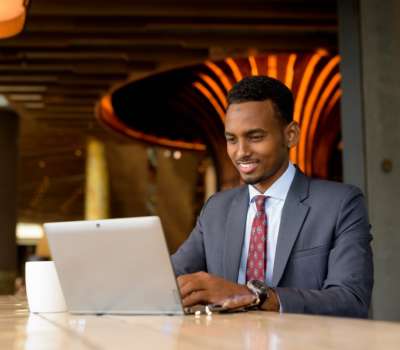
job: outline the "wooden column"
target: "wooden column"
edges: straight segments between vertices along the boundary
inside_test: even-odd
[[[209,197],[210,197],[215,193],[217,192],[217,179],[216,170],[213,162],[209,157],[206,162],[206,168],[205,172],[204,177],[205,188],[204,201],[207,201]]]
[[[109,179],[106,158],[105,145],[98,139],[93,137],[89,137],[87,143],[86,168],[86,175],[85,218],[89,220],[109,218]]]
[[[16,201],[16,191],[18,143],[18,131],[19,119],[16,113],[7,109],[0,109],[0,162],[1,166],[0,177],[0,294],[14,294],[16,271],[16,220],[17,216]]]

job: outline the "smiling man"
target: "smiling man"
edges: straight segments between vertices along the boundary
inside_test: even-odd
[[[289,89],[279,81],[268,77],[259,76],[245,78],[234,86],[228,96],[229,105],[226,113],[225,130],[228,154],[246,185],[215,194],[206,203],[190,236],[172,257],[184,306],[200,304],[222,304],[224,308],[248,307],[268,311],[319,314],[367,318],[373,283],[373,269],[368,218],[362,193],[354,186],[309,178],[300,172],[289,160],[289,149],[297,145],[299,137],[299,126],[293,119],[293,97]]]

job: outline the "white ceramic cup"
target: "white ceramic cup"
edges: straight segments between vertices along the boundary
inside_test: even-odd
[[[67,308],[56,270],[55,266],[53,261],[32,261],[30,262],[26,262],[25,267],[25,271],[26,289],[29,308],[31,313],[63,312],[67,312]]]

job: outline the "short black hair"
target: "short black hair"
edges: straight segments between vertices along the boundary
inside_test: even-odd
[[[234,85],[228,94],[228,105],[232,104],[255,101],[261,101],[270,100],[273,104],[279,115],[285,123],[289,124],[293,119],[293,115],[294,101],[292,92],[283,83],[276,79],[266,76],[249,76],[251,77],[246,77]]]

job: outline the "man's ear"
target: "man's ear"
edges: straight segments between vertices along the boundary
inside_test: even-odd
[[[286,144],[288,148],[291,148],[297,146],[300,136],[300,129],[298,123],[294,121],[293,121],[287,125],[285,129],[285,134]]]

